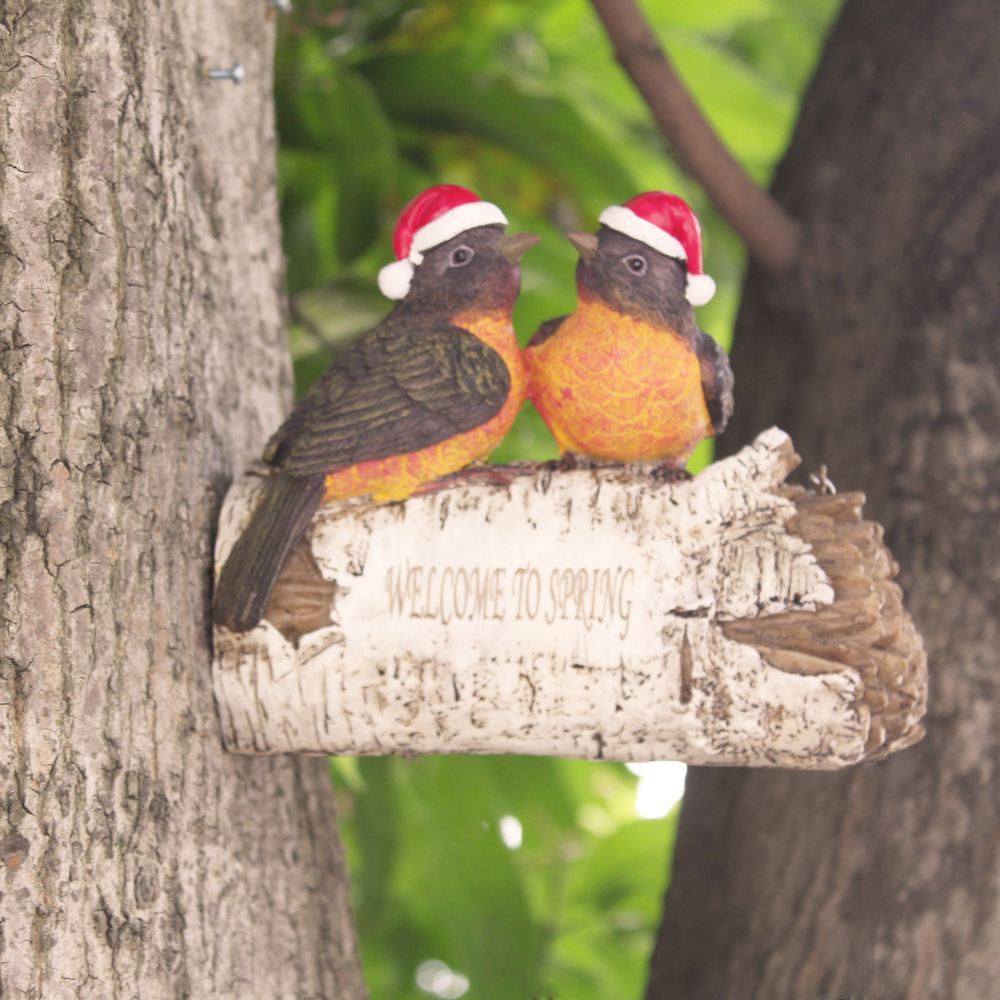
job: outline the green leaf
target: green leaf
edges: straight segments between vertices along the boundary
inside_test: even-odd
[[[475,996],[493,1000],[532,995],[538,986],[539,938],[513,857],[499,836],[499,821],[504,812],[502,798],[478,758],[447,757],[398,762],[396,790],[405,816],[408,842],[405,855],[400,857],[396,891],[410,901],[410,911],[416,922],[426,926],[434,925],[433,915],[447,914],[449,919],[440,929],[437,953],[424,955],[422,959],[437,958],[471,979]]]
[[[284,248],[288,260],[287,283],[292,294],[330,279],[340,269],[335,247],[335,227],[339,190],[324,158],[317,154],[295,150],[281,150],[278,158],[281,181],[281,214]]]
[[[615,155],[590,143],[590,131],[575,110],[563,101],[525,93],[506,81],[468,75],[446,60],[417,53],[370,60],[358,67],[370,82],[390,117],[413,127],[445,133],[474,136],[494,143],[564,178],[571,178],[576,186],[593,196],[615,199],[631,185],[629,174]]]
[[[390,903],[392,879],[399,856],[400,841],[404,833],[402,809],[396,795],[391,794],[390,787],[392,779],[388,762],[381,759],[368,758],[359,762],[359,771],[366,788],[365,793],[357,796],[355,817],[359,829],[364,830],[364,836],[358,840],[361,860],[361,875],[354,886],[358,923],[370,934],[377,934],[392,912]]]
[[[618,955],[632,969],[615,974],[623,981],[637,981],[648,960],[649,938],[645,928],[636,929],[658,905],[665,853],[661,850],[656,874],[646,862],[648,852],[662,849],[663,837],[633,835],[623,843],[638,867],[627,893],[607,889],[623,877],[601,851],[620,828],[634,826],[635,777],[620,765],[546,758],[490,757],[434,757],[410,760],[366,758],[345,775],[342,765],[335,769],[349,854],[366,974],[372,993],[382,1000],[415,996],[412,980],[421,962],[437,958],[471,979],[471,995],[489,998],[547,996],[543,981],[552,962],[553,932],[590,935],[590,947],[606,957],[613,951],[612,939],[625,942],[630,950]],[[522,824],[523,842],[518,850],[507,849],[499,834],[500,820],[510,814]],[[594,907],[613,894],[626,901],[610,925]],[[578,888],[586,879],[591,864],[601,891],[593,893]],[[635,885],[647,883],[647,901],[637,901]],[[663,821],[641,824],[644,828],[663,829]],[[602,941],[599,928],[604,926],[611,937]]]
[[[334,250],[340,263],[352,262],[370,246],[378,234],[376,226],[381,217],[381,209],[394,178],[395,144],[391,128],[378,101],[363,78],[332,60],[314,52],[301,73],[276,83],[279,137],[284,148],[313,154],[312,167],[318,173],[309,179],[314,190],[325,182],[337,186]]]
[[[794,119],[795,103],[790,94],[777,88],[721,47],[695,38],[673,41],[668,47],[679,73],[714,126],[724,138],[731,151],[762,181],[766,181],[771,167],[784,147]]]
[[[744,23],[763,19],[773,15],[775,11],[775,0],[715,0],[699,3],[679,3],[674,0],[654,0],[643,5],[648,17],[658,34],[673,29],[686,29],[707,32],[728,32]]]
[[[569,866],[562,927],[555,943],[549,988],[559,995],[578,997],[637,997],[641,995],[667,879],[679,810],[675,808],[667,819],[632,821],[596,843],[593,849]]]

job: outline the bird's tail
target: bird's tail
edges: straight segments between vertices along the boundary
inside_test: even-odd
[[[253,628],[264,616],[268,608],[274,586],[287,556],[302,536],[324,496],[325,476],[292,477],[278,473],[270,477],[248,525],[233,547],[219,577],[214,597],[214,622],[235,631],[243,632]]]

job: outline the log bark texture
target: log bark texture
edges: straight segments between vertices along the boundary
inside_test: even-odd
[[[732,356],[740,393],[729,439],[737,442],[777,420],[791,432],[808,468],[827,463],[832,480],[862,487],[898,561],[908,608],[926,641],[931,674],[927,737],[918,747],[883,763],[829,775],[695,770],[689,773],[672,878],[651,974],[647,1000],[836,1000],[851,997],[921,1000],[993,1000],[1000,977],[1000,852],[1000,693],[997,668],[1000,645],[1000,532],[997,528],[1000,499],[1000,155],[1000,7],[987,1],[850,0],[834,28],[773,193],[806,228],[805,249],[795,277],[779,282],[754,269],[748,279]]]
[[[264,2],[99,0],[89,4],[10,2],[0,8],[0,630],[0,995],[11,1000],[79,998],[363,998],[344,867],[324,761],[296,759],[245,760],[224,753],[211,690],[209,605],[212,541],[220,494],[288,405],[290,378],[281,307],[282,264],[277,223],[270,67],[273,27]],[[248,68],[246,84],[208,81],[202,71],[240,61]]]
[[[245,634],[216,628],[215,686],[228,748],[243,753],[324,752],[340,754],[521,753],[633,761],[660,760],[832,769],[908,746],[920,738],[926,691],[926,658],[893,579],[895,568],[877,526],[860,520],[861,496],[810,496],[782,484],[798,461],[788,436],[773,428],[735,456],[684,482],[664,482],[641,467],[610,465],[570,471],[534,466],[485,469],[395,505],[377,505],[364,500],[328,503],[315,515],[307,539],[284,569],[265,621]],[[216,554],[220,568],[252,511],[262,480],[252,475],[233,486],[222,513]]]

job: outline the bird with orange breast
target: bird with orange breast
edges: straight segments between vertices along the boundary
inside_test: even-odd
[[[733,376],[725,350],[695,325],[693,306],[708,303],[715,291],[714,281],[703,272],[700,224],[688,205],[678,196],[656,191],[640,194],[621,206],[611,206],[600,215],[597,235],[572,233],[568,236],[580,253],[576,274],[579,301],[572,315],[551,320],[541,326],[524,351],[529,373],[529,396],[552,432],[562,453],[574,452],[599,459],[618,461],[658,461],[681,470],[701,439],[722,432],[733,410]]]
[[[381,270],[378,281],[383,293],[398,302],[382,322],[359,337],[332,365],[298,404],[264,449],[264,461],[272,467],[249,523],[235,544],[219,576],[214,599],[214,622],[235,631],[248,631],[265,616],[280,569],[323,501],[367,494],[379,502],[406,498],[425,484],[487,456],[504,437],[525,398],[526,372],[510,319],[520,286],[520,257],[539,239],[531,234],[505,235],[507,220],[499,208],[458,185],[438,185],[421,193],[403,210],[394,232],[395,261]]]

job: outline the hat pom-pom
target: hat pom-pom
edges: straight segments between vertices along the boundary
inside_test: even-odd
[[[378,285],[383,294],[389,299],[398,300],[405,298],[409,290],[414,270],[413,264],[407,258],[393,262],[380,269],[378,276]]]
[[[716,289],[716,285],[713,279],[707,274],[688,274],[686,288],[686,297],[691,306],[700,306],[709,302],[714,296]]]

